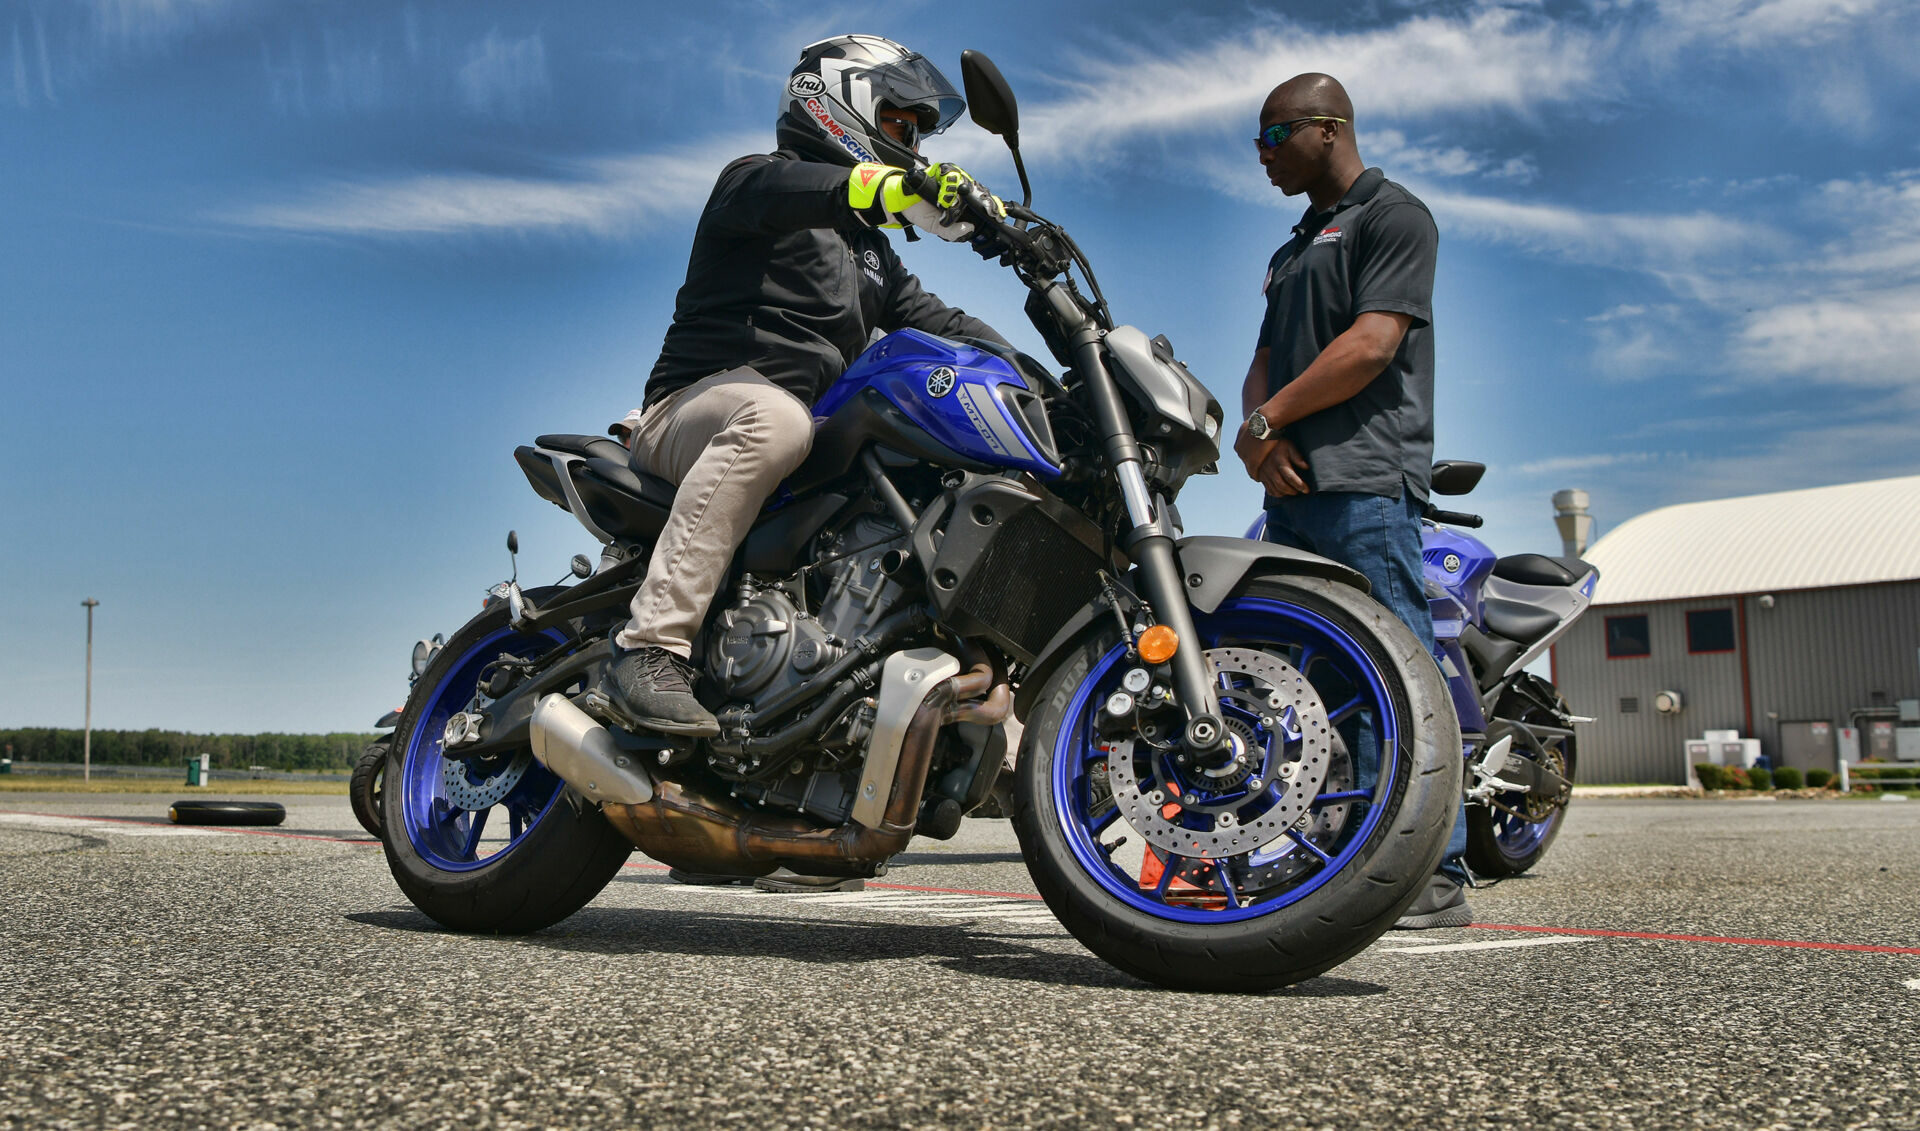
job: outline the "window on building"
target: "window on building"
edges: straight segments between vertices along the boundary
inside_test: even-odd
[[[1734,615],[1732,609],[1717,609],[1687,611],[1686,620],[1689,652],[1694,654],[1730,652],[1735,650],[1735,638]]]
[[[1607,657],[1612,658],[1626,658],[1645,657],[1650,655],[1650,638],[1647,615],[1606,617],[1605,621]]]

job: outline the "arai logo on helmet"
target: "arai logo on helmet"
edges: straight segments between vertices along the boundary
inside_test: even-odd
[[[788,89],[792,95],[802,98],[813,98],[825,92],[826,85],[821,76],[807,72],[793,76]]]
[[[946,366],[940,366],[930,372],[927,379],[926,386],[929,395],[936,398],[945,396],[953,389],[957,376],[955,370]]]

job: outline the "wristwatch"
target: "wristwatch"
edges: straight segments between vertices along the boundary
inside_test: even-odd
[[[1275,432],[1261,411],[1256,410],[1249,415],[1246,424],[1247,431],[1250,437],[1257,440],[1265,440]]]

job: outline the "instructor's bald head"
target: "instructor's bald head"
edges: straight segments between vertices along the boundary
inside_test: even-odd
[[[1261,137],[1257,153],[1271,183],[1290,196],[1309,192],[1317,208],[1328,208],[1364,170],[1352,129],[1353,111],[1349,96],[1339,81],[1321,72],[1296,75],[1273,89],[1263,105],[1260,117]]]
[[[1352,121],[1353,111],[1350,99],[1341,83],[1330,75],[1319,73],[1305,73],[1286,80],[1270,93],[1262,109],[1262,124],[1316,116],[1336,117]]]

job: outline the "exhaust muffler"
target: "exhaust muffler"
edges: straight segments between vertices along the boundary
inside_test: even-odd
[[[530,733],[533,755],[546,767],[593,802],[640,806],[652,800],[655,794],[653,780],[636,756],[620,748],[608,730],[559,693],[550,693],[539,700],[530,718]]]

